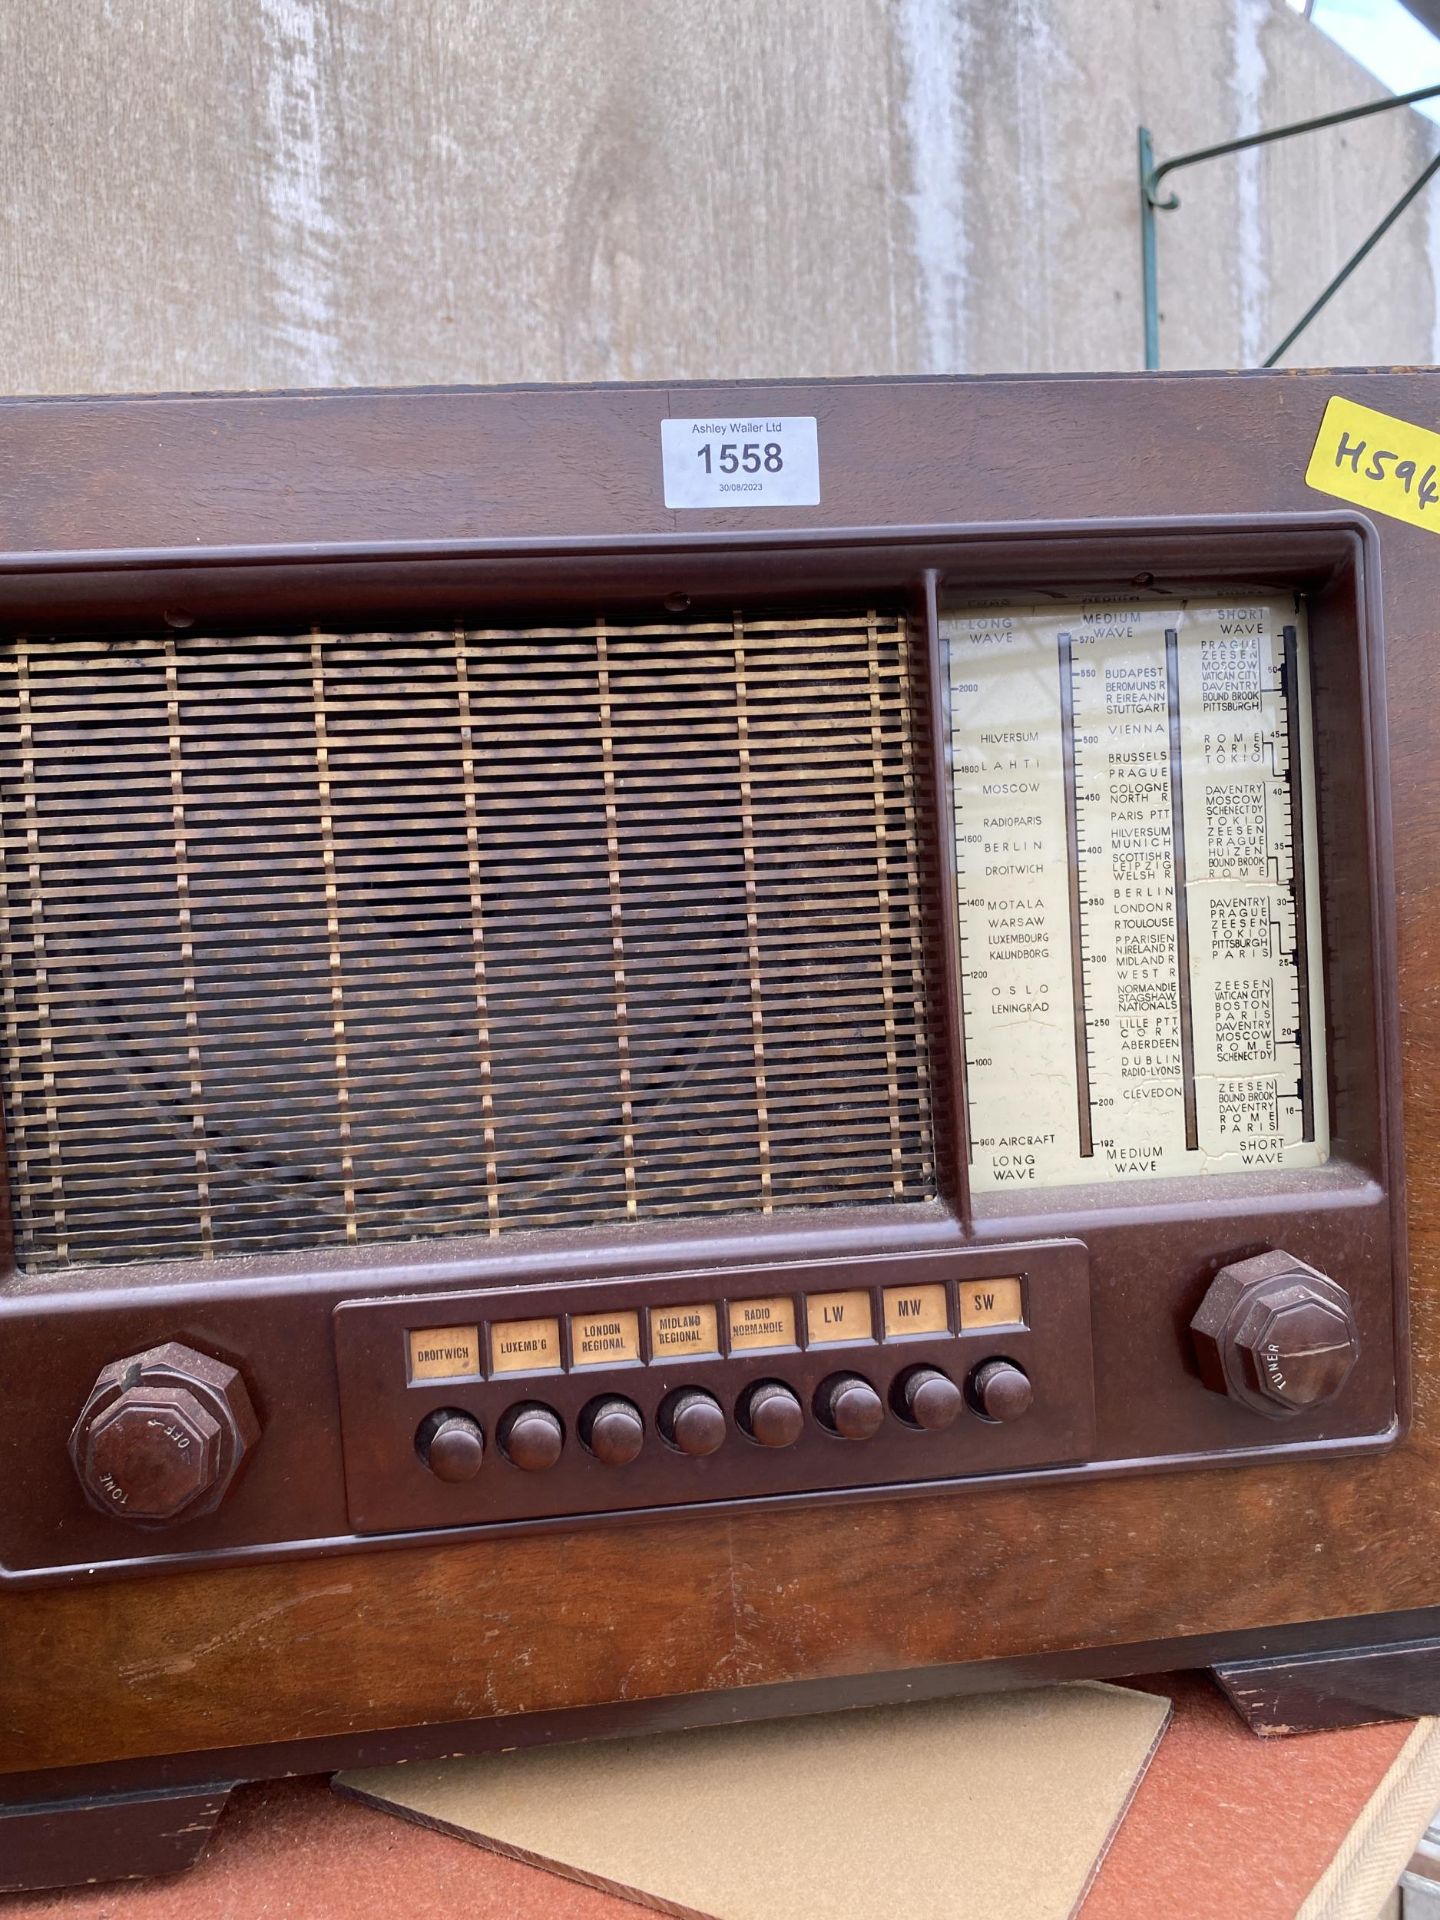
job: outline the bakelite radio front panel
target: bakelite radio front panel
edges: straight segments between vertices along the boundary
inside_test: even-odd
[[[18,565],[10,576],[0,767],[5,849],[3,1069],[17,1270],[0,1301],[16,1392],[0,1413],[9,1498],[3,1576],[24,1583],[733,1504],[932,1490],[1384,1447],[1407,1409],[1381,628],[1371,527],[1357,514],[1294,513],[984,529],[953,527],[571,542],[561,551],[214,554],[130,565]]]

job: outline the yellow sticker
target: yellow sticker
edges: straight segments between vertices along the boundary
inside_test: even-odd
[[[1311,488],[1379,513],[1440,533],[1440,433],[1412,424],[1335,395],[1329,400],[1304,478]]]

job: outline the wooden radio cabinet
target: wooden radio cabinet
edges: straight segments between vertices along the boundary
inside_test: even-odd
[[[0,1091],[8,1173],[0,1267],[0,1886],[44,1885],[184,1865],[237,1781],[284,1772],[1185,1664],[1218,1667],[1261,1725],[1267,1684],[1317,1723],[1436,1708],[1439,1305],[1430,1155],[1440,1014],[1430,916],[1440,881],[1433,470],[1334,425],[1331,399],[1422,433],[1440,394],[1434,374],[1382,371],[0,402]]]

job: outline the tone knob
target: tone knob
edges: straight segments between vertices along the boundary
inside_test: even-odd
[[[750,1390],[742,1400],[740,1410],[740,1423],[756,1442],[768,1447],[781,1448],[795,1444],[803,1430],[805,1418],[801,1403],[791,1389],[779,1381],[762,1381]]]
[[[89,1501],[101,1510],[140,1524],[160,1525],[199,1517],[219,1505],[261,1431],[244,1382],[234,1367],[178,1343],[167,1343],[110,1364],[98,1376],[69,1438],[70,1457]]]
[[[679,1451],[692,1457],[703,1457],[715,1453],[724,1442],[727,1428],[726,1416],[719,1402],[709,1393],[697,1388],[683,1388],[671,1395],[661,1408],[659,1418],[661,1431],[665,1439]]]
[[[869,1382],[857,1374],[840,1374],[823,1381],[815,1397],[815,1412],[822,1423],[842,1438],[853,1440],[869,1439],[878,1431],[884,1420],[884,1403]]]
[[[1271,1418],[1283,1418],[1307,1411],[1335,1398],[1346,1384],[1359,1356],[1360,1342],[1349,1294],[1336,1281],[1281,1250],[1225,1266],[1216,1276],[1191,1324],[1195,1352],[1204,1384]]]
[[[644,1443],[644,1421],[639,1409],[624,1397],[612,1396],[596,1400],[584,1409],[580,1418],[580,1431],[582,1440],[591,1453],[606,1466],[622,1466],[630,1463],[639,1455]]]
[[[416,1438],[417,1449],[423,1462],[438,1479],[448,1483],[462,1483],[473,1479],[481,1468],[485,1449],[484,1433],[478,1422],[465,1412],[454,1409],[442,1409],[431,1415],[422,1424]]]
[[[971,1395],[976,1409],[992,1421],[1006,1422],[1017,1419],[1027,1412],[1033,1402],[1033,1386],[1023,1370],[1007,1359],[995,1358],[982,1363],[972,1374],[970,1384]]]
[[[557,1463],[563,1447],[563,1428],[559,1417],[549,1408],[537,1403],[524,1403],[509,1410],[500,1423],[498,1436],[501,1450],[514,1465],[526,1471],[545,1471]]]
[[[952,1425],[963,1410],[964,1398],[960,1389],[945,1373],[934,1367],[915,1367],[903,1375],[899,1384],[899,1404],[903,1417],[922,1429],[941,1430]]]

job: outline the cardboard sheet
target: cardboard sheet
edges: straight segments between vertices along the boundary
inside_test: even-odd
[[[1062,1920],[1076,1910],[1170,1717],[1168,1699],[1089,1683],[980,1698],[863,1710],[802,1719],[354,1772],[337,1776],[336,1788],[380,1807],[670,1913],[720,1920],[770,1920],[801,1913],[815,1920],[1019,1920]]]

